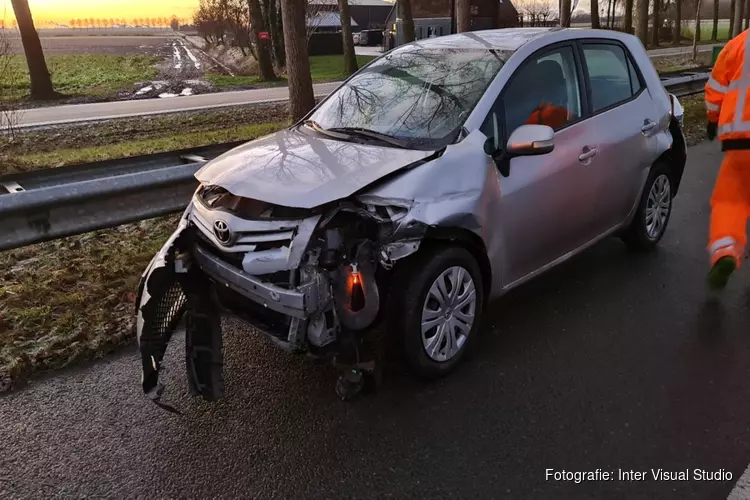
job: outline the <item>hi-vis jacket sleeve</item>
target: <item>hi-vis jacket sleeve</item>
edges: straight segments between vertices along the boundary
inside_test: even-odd
[[[707,121],[714,123],[718,123],[722,104],[725,96],[729,89],[730,81],[734,72],[734,65],[737,58],[733,56],[735,51],[733,44],[727,44],[720,52],[714,66],[710,77],[705,86],[705,102],[707,113]]]

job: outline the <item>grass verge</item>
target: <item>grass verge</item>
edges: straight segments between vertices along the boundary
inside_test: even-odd
[[[337,55],[333,56],[310,56],[310,71],[313,82],[319,82],[343,80],[347,76],[345,72],[343,56]],[[206,77],[211,84],[220,89],[237,88],[256,86],[286,85],[286,79],[283,75],[277,82],[261,82],[258,76],[237,76],[233,77],[228,75],[208,74]],[[362,67],[375,57],[367,56],[357,55],[358,67]]]
[[[21,248],[0,253],[0,393],[11,388],[13,382],[39,371],[63,367],[75,361],[96,357],[134,339],[134,295],[140,275],[147,264],[173,230],[179,215],[149,220]],[[237,140],[250,140],[282,128],[288,124],[287,120],[265,123],[227,125],[221,121],[225,112],[215,112],[210,120],[206,114],[177,128],[191,131],[175,135],[171,132],[178,117],[150,121],[150,131],[161,130],[163,135],[134,141],[123,141],[131,127],[138,127],[137,119],[126,125],[99,125],[99,134],[89,133],[94,144],[82,148],[81,134],[56,132],[63,143],[70,146],[73,137],[78,137],[77,147],[19,156],[18,162],[21,169],[44,168],[62,164],[96,160]],[[257,109],[245,111],[257,119],[286,117],[282,107],[273,107],[260,114]],[[33,138],[21,136],[12,148],[26,148]]]
[[[3,143],[0,137],[0,175],[20,171],[60,166],[68,164],[157,152],[186,147],[193,147],[237,140],[243,140],[272,132],[286,123],[288,119],[288,109],[286,104],[247,106],[170,115],[132,118],[85,125],[78,125],[36,132],[18,133],[12,141]]]
[[[57,91],[68,96],[102,96],[114,94],[120,91],[130,89],[136,82],[152,79],[158,74],[155,64],[159,61],[158,57],[146,55],[76,54],[78,55],[54,55],[46,57],[54,86]],[[10,58],[10,71],[0,76],[0,100],[17,100],[27,95],[30,83],[25,58],[21,55]]]
[[[12,383],[38,371],[60,368],[76,361],[98,357],[134,340],[134,295],[141,272],[175,227],[177,216],[169,216],[35,245],[0,253],[0,392],[9,389]],[[143,152],[144,143],[150,144],[154,152],[162,146],[168,148],[177,141],[182,146],[209,144],[214,139],[222,142],[235,138],[249,139],[282,126],[284,122],[233,125],[216,131],[216,123],[231,122],[230,112],[239,121],[253,119],[259,120],[285,114],[282,107],[271,107],[263,114],[254,108],[200,114],[193,117],[164,117],[157,119],[126,120],[121,123],[80,127],[77,133],[56,132],[58,140],[71,147],[64,152],[49,151],[27,155],[25,161],[34,162],[29,168],[41,168],[54,162],[117,156],[126,151]],[[685,133],[689,146],[703,140],[705,125],[703,95],[680,99],[685,109]],[[173,138],[153,137],[147,142],[139,140],[137,147],[121,141],[135,130],[145,134],[167,134],[176,128],[189,131]],[[45,140],[38,134],[23,138],[16,147],[28,148],[32,142],[42,149],[51,147],[52,139]],[[82,157],[80,136],[96,144],[83,148],[92,152]],[[201,134],[200,129],[212,130],[211,135]]]
[[[654,66],[659,73],[667,73],[694,68],[704,66],[709,66],[711,63],[711,52],[699,52],[696,60],[693,60],[691,52],[685,55],[658,57],[651,58]]]

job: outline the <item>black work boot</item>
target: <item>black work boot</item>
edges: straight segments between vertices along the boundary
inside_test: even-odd
[[[721,290],[726,286],[731,275],[737,267],[737,262],[735,258],[728,256],[718,259],[712,267],[708,274],[708,286],[713,290]]]

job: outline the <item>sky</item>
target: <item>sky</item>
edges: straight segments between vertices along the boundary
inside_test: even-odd
[[[197,9],[199,0],[28,0],[36,24],[55,22],[66,25],[71,19],[82,18],[122,18],[129,19],[146,17],[151,18],[171,17],[173,14],[182,19],[191,20],[193,12]],[[14,19],[10,0],[0,0],[0,19],[4,18],[10,20]]]
[[[184,20],[189,21],[197,7],[200,0],[28,0],[36,25],[41,28],[43,24],[54,22],[67,25],[70,20],[80,18],[95,18],[99,19],[122,18],[129,20],[146,17],[154,18],[169,17],[175,15]],[[0,19],[5,19],[9,21],[13,19],[13,11],[9,0],[0,0]],[[514,5],[521,10],[524,1],[549,3],[557,9],[557,0],[514,0]],[[576,10],[588,10],[590,6],[590,0],[580,0]],[[600,7],[604,8],[607,0],[600,0]]]

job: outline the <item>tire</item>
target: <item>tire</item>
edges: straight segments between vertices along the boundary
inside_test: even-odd
[[[646,182],[635,214],[630,224],[623,233],[621,238],[629,249],[635,251],[649,251],[656,247],[664,235],[671,216],[674,193],[674,180],[666,164],[658,163],[652,169]],[[648,223],[648,217],[655,203],[659,208],[656,217],[657,221],[655,226]]]
[[[391,310],[391,324],[396,334],[401,336],[406,360],[416,375],[427,380],[441,377],[453,370],[470,349],[477,336],[484,303],[484,291],[480,267],[469,251],[457,246],[438,246],[422,249],[414,258],[403,263],[391,294],[394,306]],[[449,307],[439,308],[434,296],[440,289],[433,289],[439,278],[447,273],[455,278],[463,274],[462,285],[457,293],[470,295],[468,283],[472,282],[474,289],[474,302],[469,301],[458,314],[454,315]],[[432,346],[438,346],[429,355],[422,334],[422,313],[425,306],[434,310],[444,310],[442,314],[435,314],[433,321],[439,324],[426,332],[427,341],[433,340]],[[443,318],[449,318],[454,335],[447,337],[449,330],[442,331],[443,339],[435,345],[440,338]],[[455,339],[456,349],[449,349],[448,338]],[[465,320],[472,317],[470,327]],[[446,283],[446,291],[452,291]],[[469,314],[473,308],[473,316]]]

